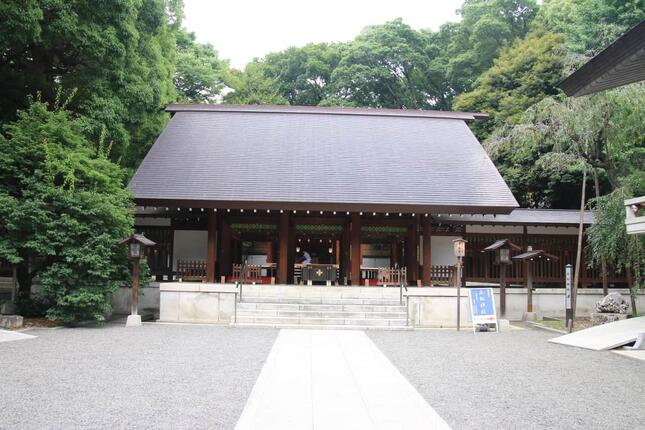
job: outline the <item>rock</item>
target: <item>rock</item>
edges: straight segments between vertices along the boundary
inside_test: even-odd
[[[624,313],[608,313],[591,313],[591,321],[593,326],[600,325],[612,322],[626,319],[628,315]]]
[[[15,329],[22,328],[23,324],[23,317],[19,315],[0,315],[0,328],[9,329]]]
[[[629,306],[627,302],[620,293],[612,292],[596,303],[595,307],[595,311],[599,313],[605,313],[626,314]]]

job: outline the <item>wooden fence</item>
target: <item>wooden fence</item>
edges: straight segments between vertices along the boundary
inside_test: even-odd
[[[202,281],[202,282],[206,280],[206,260],[177,260],[177,277],[183,281]]]

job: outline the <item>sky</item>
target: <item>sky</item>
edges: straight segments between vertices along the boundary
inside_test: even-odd
[[[199,42],[212,44],[219,53],[220,58],[229,59],[233,67],[242,68],[254,58],[261,58],[267,53],[283,50],[291,46],[302,46],[309,43],[350,41],[366,26],[378,24],[401,17],[404,22],[417,29],[426,28],[437,30],[444,22],[460,20],[455,12],[464,0],[327,0],[315,2],[304,0],[230,0],[226,1],[208,0],[184,0],[185,6],[184,27],[195,33]]]

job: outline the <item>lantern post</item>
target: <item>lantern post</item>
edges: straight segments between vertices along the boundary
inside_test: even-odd
[[[464,238],[461,238],[453,240],[454,253],[458,260],[456,273],[457,272],[456,280],[457,286],[457,331],[461,330],[460,329],[460,303],[461,301],[460,292],[462,281],[462,276],[463,258],[465,255],[465,247],[467,242]]]
[[[144,254],[146,249],[156,245],[156,243],[139,234],[134,234],[120,241],[119,244],[128,246],[128,257],[133,263],[133,279],[131,299],[131,314],[127,317],[126,327],[142,326],[141,317],[138,313],[138,297],[139,275],[140,261]]]

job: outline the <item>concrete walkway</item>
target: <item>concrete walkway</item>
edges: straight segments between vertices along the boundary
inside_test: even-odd
[[[35,336],[34,336],[20,332],[5,330],[0,330],[0,342],[6,342],[18,340],[22,340],[35,338]]]
[[[449,427],[362,331],[310,330],[281,330],[236,426],[236,430],[343,429],[381,429],[386,430],[445,429]]]

